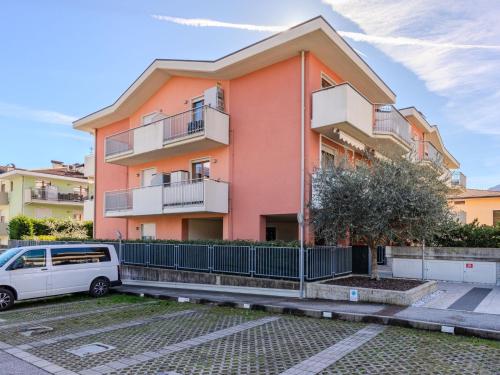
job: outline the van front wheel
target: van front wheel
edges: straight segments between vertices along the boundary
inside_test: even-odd
[[[110,283],[106,278],[99,278],[94,280],[91,284],[90,288],[89,293],[92,297],[100,297],[104,296],[109,293]]]
[[[10,290],[2,288],[0,288],[0,311],[8,310],[9,309],[13,306],[14,302],[14,295]]]

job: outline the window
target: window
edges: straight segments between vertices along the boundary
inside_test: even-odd
[[[266,241],[275,241],[276,239],[276,227],[266,227]]]
[[[109,249],[105,247],[81,247],[77,248],[61,248],[51,249],[52,265],[55,266],[68,265],[92,263],[108,262],[111,260],[110,256]]]
[[[500,210],[494,210],[493,213],[493,226],[500,225]]]
[[[192,102],[193,116],[193,121],[199,121],[203,119],[203,113],[204,99],[197,99]]]
[[[9,268],[11,270],[22,269],[37,268],[46,266],[46,249],[36,249],[34,250],[30,250],[24,253],[15,260]]]
[[[156,224],[154,223],[143,223],[145,224],[141,224],[141,239],[146,241],[151,240],[155,240],[156,238]]]
[[[335,165],[335,155],[327,151],[323,150],[321,152],[321,168],[326,169],[333,168]]]
[[[0,191],[3,192],[7,191],[6,190],[6,186],[3,182],[0,187]]]
[[[197,179],[210,178],[210,161],[206,160],[202,161],[192,162],[192,179],[197,180]]]

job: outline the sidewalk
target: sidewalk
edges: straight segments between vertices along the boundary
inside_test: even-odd
[[[148,286],[145,281],[143,285],[124,285],[116,290],[123,293],[148,296],[169,299],[187,298],[191,303],[209,303],[240,308],[248,308],[277,313],[301,315],[319,318],[328,318],[407,327],[436,331],[453,327],[454,333],[471,336],[500,340],[500,315],[454,310],[447,310],[425,307],[409,307],[381,304],[374,304],[308,299],[301,299],[290,297],[268,296],[249,294],[216,292],[204,290],[187,290],[153,286]]]

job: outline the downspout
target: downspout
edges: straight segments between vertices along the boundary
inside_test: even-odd
[[[95,240],[96,236],[96,216],[97,212],[96,207],[97,195],[96,197],[97,191],[97,177],[96,179],[97,173],[97,129],[94,129],[93,133],[94,137],[94,173],[93,180],[94,178],[93,199],[93,237]],[[89,184],[89,188],[90,190],[90,186]]]
[[[299,233],[300,245],[299,262],[300,284],[300,298],[304,298],[304,249],[304,230],[305,196],[304,198],[305,192],[305,51],[301,50],[301,105],[300,109],[301,113],[301,143],[300,188],[300,211],[298,219],[300,227]]]

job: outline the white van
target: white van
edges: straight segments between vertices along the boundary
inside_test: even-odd
[[[72,245],[48,245],[12,248],[0,254],[0,310],[5,310],[13,306],[15,300],[23,300],[76,292],[88,291],[93,297],[101,297],[108,293],[110,287],[121,285],[120,277],[119,262],[114,246],[102,244],[76,244]]]

